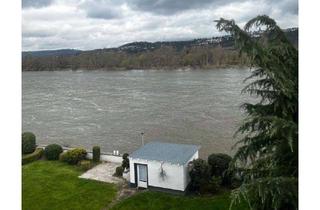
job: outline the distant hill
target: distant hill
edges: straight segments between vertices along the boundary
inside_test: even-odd
[[[22,54],[23,57],[28,56],[42,57],[49,56],[61,56],[76,55],[82,52],[81,50],[71,49],[61,49],[57,50],[53,50],[35,51],[23,51]]]
[[[178,41],[156,42],[136,42],[130,43],[123,45],[118,48],[119,50],[134,53],[150,50],[153,50],[158,49],[162,47],[173,47],[177,49],[179,51],[185,48],[187,48],[199,46],[215,46],[220,44],[224,47],[232,47],[233,45],[233,41],[231,37],[232,36],[222,36],[220,37],[204,38],[185,41]]]
[[[118,50],[135,53],[149,50],[153,50],[158,49],[161,47],[173,47],[177,49],[177,50],[181,50],[185,48],[192,47],[201,46],[206,47],[204,46],[209,46],[213,47],[219,45],[224,48],[228,48],[233,47],[234,43],[234,42],[233,38],[229,35],[225,35],[227,36],[223,36],[208,38],[204,38],[196,39],[185,41],[179,41],[157,42],[134,42],[123,45],[118,48]],[[289,40],[295,45],[297,45],[298,41],[298,28],[290,28],[284,30]],[[256,37],[260,36],[262,32],[254,32],[252,35]]]
[[[29,71],[54,70],[73,69],[133,69],[138,68],[142,69],[155,68],[177,68],[184,67],[201,68],[231,65],[243,65],[247,62],[246,58],[240,58],[234,48],[234,40],[230,35],[216,37],[195,39],[184,41],[148,42],[134,42],[126,44],[116,48],[108,48],[84,51],[73,49],[50,50],[44,51],[28,51],[22,52],[22,71]],[[284,31],[290,41],[297,47],[298,45],[298,28],[289,28]],[[250,34],[255,37],[260,37],[263,31],[258,31]]]

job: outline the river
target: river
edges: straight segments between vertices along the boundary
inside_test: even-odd
[[[219,69],[215,70],[177,70],[173,71],[157,70],[105,71],[78,71],[22,72],[22,131],[33,131],[36,135],[38,144],[56,143],[67,146],[81,146],[88,149],[95,145],[99,145],[102,151],[107,152],[118,150],[122,153],[131,152],[141,145],[141,132],[145,132],[144,139],[146,143],[152,140],[179,143],[196,144],[201,146],[200,156],[205,157],[212,152],[235,153],[231,149],[235,142],[233,135],[244,116],[239,107],[242,103],[249,100],[249,96],[241,94],[241,90],[244,86],[243,79],[247,77],[250,73],[248,69]]]

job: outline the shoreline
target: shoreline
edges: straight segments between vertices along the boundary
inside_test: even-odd
[[[247,69],[252,68],[252,67],[245,65],[221,65],[217,66],[215,65],[211,65],[209,66],[205,66],[199,67],[201,66],[193,67],[189,66],[179,67],[174,67],[148,68],[132,68],[128,69],[124,68],[118,68],[104,69],[106,68],[100,69],[81,69],[83,68],[76,69],[72,69],[68,68],[64,69],[57,69],[51,70],[47,69],[41,70],[23,70],[20,72],[75,72],[84,71],[88,72],[93,71],[107,72],[128,71],[142,70],[145,71],[197,71],[201,70],[212,71],[216,70],[233,69]]]

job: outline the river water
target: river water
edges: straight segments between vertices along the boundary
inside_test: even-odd
[[[248,96],[241,94],[241,90],[244,86],[243,79],[250,74],[248,69],[220,69],[216,70],[169,71],[153,70],[107,71],[75,71],[37,72],[22,72],[22,123],[23,131],[33,131],[36,135],[38,144],[58,143],[67,146],[81,146],[88,149],[98,144],[103,152],[111,152],[118,149],[121,153],[133,151],[141,145],[141,132],[145,132],[144,139],[146,143],[152,140],[179,143],[196,144],[201,146],[200,156],[205,157],[212,152],[234,153],[231,149],[235,142],[233,135],[244,116],[239,107],[242,103],[249,100]]]

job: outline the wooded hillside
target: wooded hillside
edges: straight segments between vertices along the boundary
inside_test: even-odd
[[[159,42],[152,43],[148,42],[136,42],[123,45],[117,48],[110,48],[93,50],[89,51],[71,50],[39,51],[22,52],[22,71],[29,71],[60,70],[73,69],[71,70],[83,69],[93,70],[100,69],[110,70],[125,69],[156,69],[163,68],[167,69],[184,68],[208,68],[232,66],[241,66],[249,64],[247,58],[243,56],[239,57],[237,50],[234,47],[234,39],[230,36],[224,36],[205,39],[198,39],[187,41]],[[288,38],[296,47],[298,44],[298,28],[293,28],[284,30]],[[251,35],[255,37],[260,36],[260,32]]]

